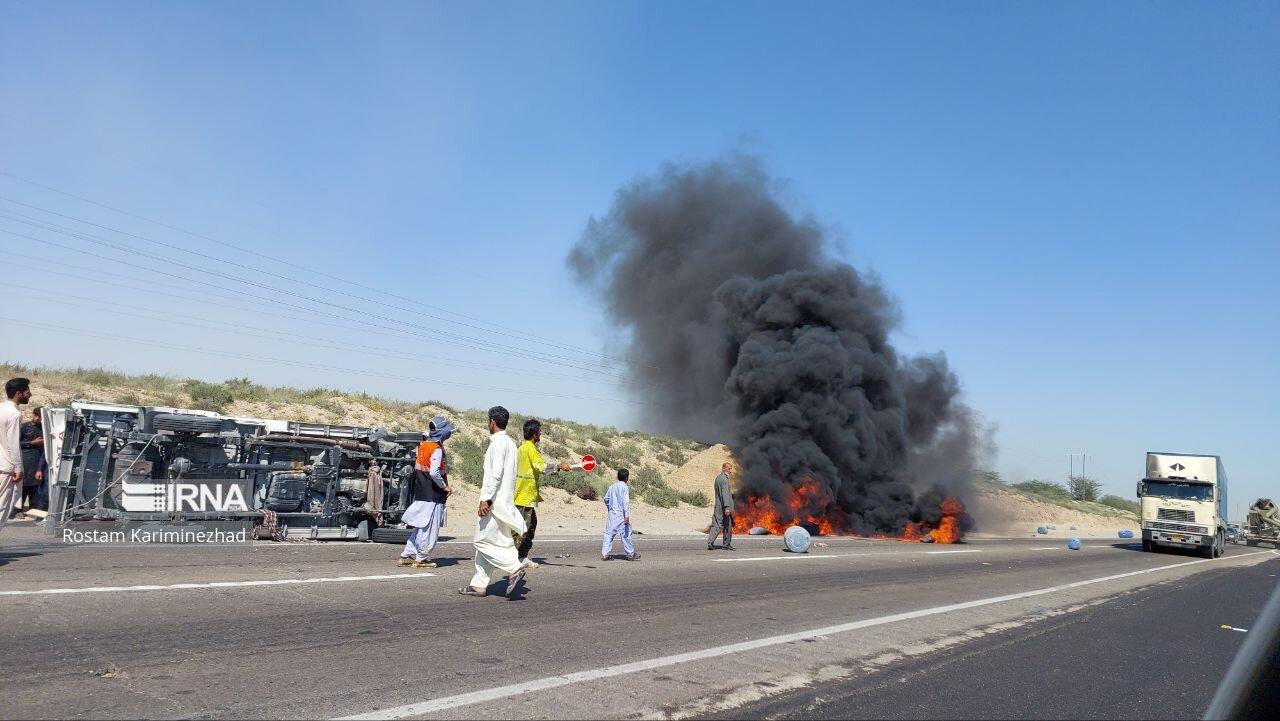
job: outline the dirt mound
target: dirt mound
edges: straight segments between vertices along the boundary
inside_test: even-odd
[[[1139,530],[1137,517],[1122,511],[1088,511],[1069,508],[1027,496],[1012,489],[978,483],[965,501],[967,506],[976,523],[971,536],[1018,537],[1037,536],[1036,529],[1041,526],[1057,526],[1046,535],[1050,538],[1060,538],[1072,536],[1114,538],[1119,530]]]
[[[699,453],[682,466],[666,476],[668,485],[680,492],[702,491],[710,496],[714,479],[720,472],[721,465],[726,462],[734,463],[730,450],[724,444],[717,444]]]

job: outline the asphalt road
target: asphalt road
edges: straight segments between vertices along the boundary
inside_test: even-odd
[[[1277,589],[1277,564],[1271,563],[1240,569],[1214,568],[1177,583],[1156,584],[1107,603],[992,636],[855,679],[816,686],[737,709],[722,717],[775,719],[990,718],[1035,719],[1202,719],[1218,686],[1271,593]]]
[[[1067,551],[1059,540],[982,541],[951,547],[833,538],[803,557],[784,553],[778,538],[743,538],[738,552],[707,552],[701,538],[636,538],[643,560],[600,562],[596,539],[541,539],[533,555],[545,560],[514,598],[467,598],[455,594],[471,575],[469,546],[463,541],[440,546],[441,569],[409,572],[393,565],[399,548],[374,544],[271,544],[238,549],[78,547],[45,542],[28,529],[10,526],[0,537],[0,611],[5,621],[5,653],[0,654],[0,718],[342,717],[369,713],[375,717],[560,718],[686,717],[741,712],[809,685],[843,683],[874,669],[883,671],[1045,624],[1078,607],[1105,613],[1134,589],[1156,583],[1177,587],[1220,574],[1233,578],[1280,566],[1271,550],[1233,548],[1229,558],[1204,563],[1191,556],[1140,553],[1133,545],[1091,542],[1080,552]],[[1130,650],[1144,642],[1138,627],[1123,624],[1108,644]],[[1101,700],[1079,696],[1080,714]],[[894,717],[921,715],[906,707]]]

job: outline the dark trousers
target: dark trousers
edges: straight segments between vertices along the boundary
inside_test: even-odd
[[[518,549],[518,557],[523,559],[528,558],[535,538],[537,523],[537,518],[536,507],[516,506],[525,521],[527,529],[523,535],[517,537],[516,541]]]
[[[47,510],[41,507],[40,502],[42,485],[35,486],[23,486],[20,502],[18,508],[23,508]]]
[[[723,533],[724,545],[729,547],[731,544],[733,525],[733,514],[728,512],[724,512],[722,516],[713,512],[712,519],[708,541],[709,546],[713,545],[718,535]]]

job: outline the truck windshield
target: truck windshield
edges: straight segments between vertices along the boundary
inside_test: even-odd
[[[1212,499],[1213,491],[1211,485],[1164,481],[1146,481],[1146,495],[1196,501],[1207,501]]]

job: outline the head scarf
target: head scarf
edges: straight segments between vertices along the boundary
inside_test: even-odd
[[[433,418],[430,422],[427,440],[438,443],[442,443],[450,437],[456,428],[443,415]]]

